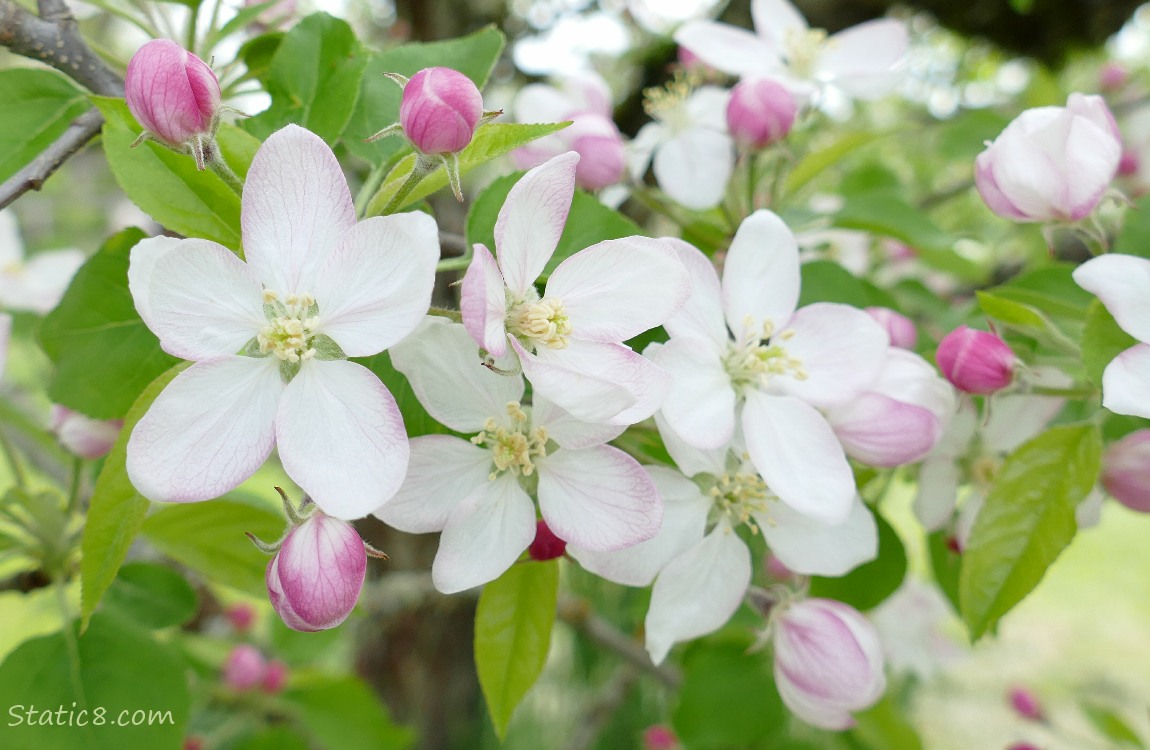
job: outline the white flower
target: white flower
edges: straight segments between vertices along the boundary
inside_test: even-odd
[[[524,379],[497,375],[474,361],[474,345],[463,327],[432,316],[417,332],[390,353],[395,367],[407,376],[417,397],[432,416],[454,431],[474,435],[470,441],[447,435],[420,436],[411,441],[411,466],[403,486],[392,500],[374,512],[377,517],[400,530],[415,533],[443,531],[432,571],[435,587],[445,593],[458,592],[495,579],[513,563],[535,538],[536,516],[531,494],[536,494],[541,515],[556,537],[590,550],[615,550],[650,539],[659,530],[663,509],[654,484],[634,458],[604,443],[622,433],[623,427],[581,422],[535,393],[533,406],[524,405]]]
[[[429,216],[418,213],[372,218],[357,224],[350,192],[334,153],[315,135],[291,124],[268,138],[254,157],[243,192],[241,222],[246,264],[221,245],[198,239],[153,238],[139,243],[131,252],[129,284],[138,312],[168,353],[195,362],[168,385],[134,429],[128,444],[127,469],[132,482],[143,495],[158,501],[198,501],[222,495],[253,474],[278,445],[280,459],[289,476],[327,513],[341,519],[358,518],[379,506],[400,487],[408,462],[408,444],[401,416],[392,395],[373,373],[343,357],[372,355],[397,343],[414,329],[428,309],[438,254],[437,226]]]
[[[14,214],[10,211],[0,211],[0,306],[12,310],[29,311],[41,314],[49,312],[58,304],[75,273],[84,262],[86,256],[79,250],[61,250],[39,253],[26,261]]]

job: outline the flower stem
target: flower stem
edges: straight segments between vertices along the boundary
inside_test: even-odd
[[[402,206],[402,202],[423,179],[434,170],[437,165],[422,154],[417,154],[415,163],[410,174],[380,214],[387,215],[395,213]]]
[[[69,517],[78,509],[82,482],[84,460],[78,456],[74,458],[71,471],[70,483],[66,513]]]
[[[1030,395],[1049,396],[1053,396],[1077,399],[1093,398],[1097,396],[1097,389],[1091,388],[1060,388],[1036,386],[1031,386],[1026,392]]]
[[[462,322],[461,312],[449,309],[433,307],[429,309],[428,314],[430,315],[447,318],[455,322]]]
[[[80,709],[87,709],[85,693],[81,676],[81,665],[76,634],[72,627],[72,621],[70,609],[68,605],[64,578],[60,577],[55,582],[53,586],[64,623],[62,631],[66,646],[69,666],[69,675]]]
[[[217,146],[213,143],[211,149],[210,157],[207,161],[207,166],[219,177],[238,195],[242,195],[243,187],[243,182],[227,164],[219,153]]]
[[[9,466],[16,486],[22,489],[27,489],[27,477],[13,445],[3,430],[0,430],[0,451],[2,451]]]

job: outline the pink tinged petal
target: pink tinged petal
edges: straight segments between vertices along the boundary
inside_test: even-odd
[[[319,307],[319,333],[327,334],[337,342],[349,357],[370,356],[390,347],[410,334],[428,312],[439,254],[438,230],[434,219],[420,212],[370,218],[350,228],[321,267],[312,291]]]
[[[227,356],[200,361],[180,374],[165,388],[133,430],[127,446],[127,471],[133,485],[145,497],[160,502],[188,502],[212,499],[230,491],[253,474],[268,459],[275,441],[275,413],[284,388],[276,359]]]
[[[862,564],[874,560],[878,552],[877,528],[873,514],[857,496],[852,503],[849,516],[840,524],[830,525],[807,517],[782,503],[772,503],[767,512],[755,515],[768,547],[791,572],[805,575],[842,576]]]
[[[1141,341],[1150,341],[1150,294],[1146,294],[1150,286],[1150,260],[1122,254],[1107,254],[1088,261],[1073,271],[1073,278],[1079,286],[1096,295],[1114,317],[1123,330]]]
[[[1109,133],[1114,140],[1121,140],[1121,133],[1113,115],[1107,106],[1104,97],[1097,95],[1084,95],[1080,93],[1070,93],[1067,102],[1067,110],[1073,114],[1085,118]]]
[[[505,415],[507,402],[523,400],[524,379],[496,374],[482,365],[476,347],[462,326],[436,316],[428,316],[412,335],[391,350],[390,354],[393,365],[407,378],[418,400],[436,420],[458,432],[473,433],[480,431],[489,418]]]
[[[616,425],[586,422],[577,419],[553,403],[537,394],[533,399],[531,420],[534,427],[545,427],[549,439],[555,441],[560,447],[570,449],[583,449],[601,445],[614,439],[626,430],[626,425]]]
[[[346,520],[359,518],[378,508],[397,492],[408,467],[409,445],[401,415],[392,395],[373,373],[361,365],[345,360],[311,361],[305,363],[286,389],[276,417],[276,431],[281,461],[286,472],[325,513]]]
[[[639,236],[632,236],[598,243],[567,258],[554,270],[547,283],[545,296],[561,300],[572,326],[571,337],[598,342],[621,342],[660,325],[678,310],[688,298],[690,287],[687,271],[672,248],[665,241]]]
[[[682,131],[662,144],[654,156],[654,173],[659,187],[673,200],[689,209],[704,210],[714,207],[722,200],[734,166],[733,143],[727,134],[701,127],[693,127]]]
[[[606,552],[592,551],[571,545],[567,548],[570,555],[586,569],[610,581],[631,586],[648,586],[665,566],[703,539],[707,515],[711,505],[711,499],[704,496],[696,485],[678,472],[666,467],[648,466],[645,469],[656,486],[664,507],[662,526],[657,535],[651,539],[623,549]]]
[[[574,152],[566,152],[529,171],[512,187],[499,213],[494,232],[499,266],[508,287],[514,295],[522,298],[542,272],[553,254],[564,229],[574,193],[576,167],[580,156]]]
[[[721,290],[727,324],[737,338],[747,333],[758,339],[763,323],[771,320],[777,327],[783,326],[795,310],[800,294],[799,254],[797,241],[793,233],[777,215],[767,210],[759,210],[744,219],[737,231],[725,259]],[[753,330],[747,331],[748,322]]]
[[[671,389],[662,405],[661,414],[674,431],[692,446],[701,449],[714,449],[726,445],[734,435],[735,421],[736,393],[720,358],[708,345],[706,341],[690,336],[679,336],[672,339],[655,351],[651,358],[672,375]]]
[[[720,280],[713,264],[704,254],[692,245],[677,238],[664,238],[665,242],[673,248],[686,269],[690,282],[690,294],[683,306],[673,315],[665,321],[664,326],[670,336],[694,336],[709,342],[720,352],[727,345],[729,338],[723,311]]]
[[[562,83],[562,91],[570,103],[570,111],[574,113],[593,113],[610,119],[613,114],[613,100],[610,88],[606,81],[596,73],[590,72],[578,72],[566,77]]]
[[[827,40],[815,66],[814,78],[833,84],[852,96],[863,99],[875,99],[888,93],[899,81],[901,76],[891,72],[906,55],[909,40],[906,24],[901,21],[890,19],[874,19],[836,33]]]
[[[475,487],[452,512],[441,536],[439,549],[432,567],[432,578],[436,589],[445,594],[455,593],[481,585],[497,578],[513,564],[534,539],[536,530],[534,506],[513,475],[506,473],[497,479]]]
[[[1103,375],[1103,406],[1115,413],[1150,418],[1150,345],[1138,344],[1118,355],[1105,369]]]
[[[674,35],[674,40],[680,45],[699,57],[706,64],[718,70],[738,76],[748,76],[767,75],[781,66],[781,58],[774,45],[746,30],[722,23],[710,21],[690,21],[679,28]]]
[[[477,345],[484,348],[495,357],[505,356],[507,350],[505,321],[507,314],[506,284],[493,256],[483,244],[476,244],[472,261],[465,274],[461,286],[461,315],[464,326]]]
[[[1116,174],[1121,157],[1122,149],[1121,143],[1108,128],[1084,117],[1075,117],[1072,121],[1065,146],[1066,200],[1063,210],[1070,220],[1076,221],[1085,217],[1093,211]]]
[[[831,524],[841,523],[848,517],[856,492],[853,475],[842,448],[825,418],[809,404],[790,396],[772,396],[756,391],[747,393],[743,416],[743,426],[747,447],[751,460],[771,490],[794,509],[812,518]]]
[[[256,153],[248,173],[242,196],[241,227],[245,256],[266,286],[283,295],[311,293],[317,272],[348,230],[356,224],[353,201],[343,172],[331,149],[316,135],[296,125],[287,125],[269,137]]]
[[[999,186],[993,168],[995,152],[991,146],[978,155],[975,160],[975,185],[980,196],[989,209],[997,215],[1012,220],[1024,222],[1031,221],[1030,217],[1014,204]]]
[[[815,303],[798,310],[787,325],[794,337],[782,342],[787,354],[798,359],[807,375],[805,379],[790,377],[776,377],[771,382],[771,386],[786,394],[798,397],[817,407],[830,407],[845,404],[876,380],[883,366],[889,347],[886,331],[862,310],[838,303]]]
[[[899,401],[883,394],[867,392],[858,395],[851,402],[829,410],[826,416],[848,455],[861,462],[880,467],[894,467],[918,461],[928,454],[937,442],[942,432],[942,424],[939,418],[928,409]]]
[[[85,260],[85,254],[78,250],[61,250],[40,253],[29,258],[19,273],[19,283],[13,291],[17,294],[0,296],[0,301],[12,310],[27,310],[42,314],[51,311],[61,300],[73,276]]]
[[[652,590],[650,606],[645,620],[646,648],[653,662],[661,664],[674,643],[689,640],[713,632],[724,625],[741,603],[751,579],[751,556],[746,544],[725,523],[720,523],[699,543],[674,559],[662,570]]]
[[[342,623],[352,611],[359,597],[365,577],[367,557],[363,541],[350,524],[318,513],[290,532],[283,546],[269,564],[266,574],[266,581],[273,606],[290,628],[307,632],[329,629]]]
[[[581,450],[560,449],[537,462],[539,482],[537,495],[542,516],[554,533],[572,545],[594,551],[616,550],[648,540],[658,533],[662,520],[662,504],[654,483],[639,463],[622,451],[610,446],[599,446]]]
[[[253,270],[225,248],[215,243],[197,239],[184,239],[173,244],[146,239],[132,248],[129,270],[129,287],[144,322],[159,337],[162,349],[182,359],[197,360],[238,353],[266,324],[263,308],[261,285]]]
[[[913,506],[915,514],[924,527],[929,532],[937,531],[945,527],[952,517],[956,503],[961,474],[955,458],[945,457],[931,457],[922,463],[919,474],[918,490]]]
[[[424,435],[412,439],[410,461],[406,477],[397,494],[372,513],[393,528],[410,533],[424,533],[444,530],[452,511],[478,487],[486,486],[493,465],[490,451],[476,446],[463,439],[446,435]]]

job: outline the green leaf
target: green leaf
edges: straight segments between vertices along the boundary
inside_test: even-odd
[[[889,694],[866,711],[854,714],[856,724],[850,734],[871,750],[889,750],[894,747],[900,750],[923,750],[923,743],[914,727],[903,713],[893,698]]]
[[[82,558],[81,563],[82,595],[81,611],[82,625],[86,627],[101,598],[115,578],[136,535],[140,529],[150,502],[137,492],[127,476],[126,463],[127,443],[133,428],[159,394],[184,367],[178,365],[156,378],[140,395],[129,411],[113,448],[105,460],[91,497],[81,543]]]
[[[151,750],[180,747],[191,707],[182,663],[170,646],[161,644],[130,622],[102,612],[94,616],[85,634],[78,641],[78,673],[70,671],[69,648],[62,632],[25,642],[0,665],[0,703],[6,707],[5,721],[0,724],[0,745],[7,750],[38,750],[66,747],[70,750]],[[29,717],[30,708],[38,712]]]
[[[226,750],[310,750],[306,738],[300,736],[298,729],[288,726],[279,726],[267,728],[255,729],[245,734],[226,746]]]
[[[478,129],[472,141],[458,156],[461,175],[466,174],[475,168],[532,141],[563,129],[569,123],[548,123],[544,124],[485,124]],[[366,212],[367,216],[380,215],[412,171],[416,158],[413,153],[402,159],[390,172],[383,185],[369,203]],[[440,166],[425,177],[400,203],[398,210],[408,207],[448,185],[448,178],[445,170]]]
[[[1150,258],[1150,194],[1142,196],[1135,201],[1134,206],[1125,213],[1123,225],[1115,240],[1112,252]]]
[[[927,540],[932,571],[936,582],[956,612],[960,609],[959,589],[962,561],[962,556],[951,547],[951,532],[943,530],[929,535]]]
[[[513,711],[541,673],[549,650],[551,633],[556,613],[559,573],[556,561],[515,564],[499,578],[484,586],[476,611],[474,652],[479,679],[495,729],[500,738],[504,736]]]
[[[878,527],[878,554],[877,558],[838,578],[812,577],[810,591],[812,596],[832,598],[842,601],[862,611],[875,607],[897,590],[904,580],[907,569],[907,556],[901,540],[891,525],[879,514],[875,512],[874,516]]]
[[[280,698],[294,709],[298,719],[325,748],[354,748],[358,750],[399,750],[410,747],[414,741],[414,734],[408,728],[394,724],[379,699],[365,683],[357,677],[310,674],[296,677]]]
[[[837,302],[864,308],[868,301],[867,291],[861,282],[840,265],[832,261],[820,260],[801,264],[801,296],[799,302],[800,306],[818,302]]]
[[[1023,333],[1051,343],[1064,351],[1077,350],[1077,341],[1081,335],[1092,296],[1075,283],[1071,275],[1075,267],[1070,264],[1057,264],[1028,272],[1003,285],[990,290],[977,292],[980,307],[989,316]]]
[[[167,505],[152,513],[143,524],[143,532],[150,542],[166,555],[215,581],[258,596],[266,596],[265,573],[269,557],[257,549],[244,535],[249,532],[266,541],[278,540],[285,528],[285,519],[256,500],[246,501],[236,492],[225,497],[201,503]]]
[[[1101,388],[1103,373],[1106,367],[1117,355],[1139,342],[1120,328],[1111,314],[1100,301],[1096,300],[1089,305],[1081,342],[1082,359],[1088,377],[1092,384]]]
[[[0,101],[4,102],[5,115],[0,120],[0,183],[6,180],[30,162],[67,130],[70,122],[90,108],[85,93],[65,77],[53,71],[28,68],[11,68],[0,71]]]
[[[73,278],[60,304],[45,318],[39,332],[40,345],[56,367],[48,388],[48,395],[53,401],[97,419],[118,419],[123,417],[146,386],[180,361],[162,350],[156,337],[138,316],[127,282],[130,249],[146,236],[139,229],[130,228],[110,238],[98,252],[86,261]]]
[[[846,134],[827,147],[808,154],[799,161],[787,176],[784,185],[786,195],[792,195],[828,168],[841,163],[846,157],[855,151],[880,139],[893,134],[894,131],[872,132],[863,132]]]
[[[272,101],[268,109],[244,121],[245,129],[263,139],[286,124],[293,123],[309,129],[333,146],[340,137],[356,106],[362,77],[368,60],[350,26],[344,21],[321,12],[306,17],[295,25],[282,40],[273,57],[264,82]]]
[[[362,78],[358,103],[344,134],[345,145],[351,153],[373,164],[381,164],[404,145],[404,139],[397,137],[385,138],[367,144],[364,139],[399,120],[400,87],[385,77],[383,73],[395,73],[410,77],[423,68],[438,66],[450,68],[464,74],[482,90],[506,43],[503,34],[492,25],[466,36],[442,42],[404,44],[372,55]]]
[[[215,241],[233,250],[240,248],[240,196],[211,170],[198,171],[191,155],[177,153],[153,142],[147,142],[135,148],[130,147],[143,129],[130,114],[123,99],[91,97],[107,121],[103,129],[103,147],[110,168],[117,182],[131,200],[163,226],[182,235]],[[242,178],[260,142],[233,126],[222,123],[217,134],[220,151],[230,167]]]
[[[121,616],[145,627],[156,629],[185,623],[195,614],[198,605],[196,592],[184,577],[168,566],[145,562],[134,562],[123,566],[104,596],[104,606],[113,609]]]
[[[392,366],[389,353],[385,351],[371,357],[354,359],[374,373],[388,389],[397,402],[409,437],[413,437],[430,434],[446,434],[451,431],[439,423],[430,415],[417,398],[407,378]]]
[[[1147,746],[1125,720],[1115,712],[1102,704],[1094,702],[1087,702],[1082,705],[1082,710],[1090,721],[1101,734],[1125,747],[1133,747],[1145,749]]]
[[[961,612],[974,640],[979,638],[1038,584],[1046,570],[1071,540],[1076,532],[1075,509],[1094,485],[1099,472],[1101,439],[1096,425],[1069,425],[1052,428],[1026,443],[1009,455],[998,473],[978,515],[964,553],[959,586]]]

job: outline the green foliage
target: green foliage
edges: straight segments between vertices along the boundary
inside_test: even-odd
[[[314,674],[297,677],[281,697],[292,707],[293,713],[324,750],[342,750],[349,747],[358,750],[401,750],[413,745],[414,735],[407,728],[394,724],[380,700],[362,680],[353,676],[336,677]]]
[[[959,589],[962,561],[960,554],[951,549],[949,541],[950,535],[949,531],[943,530],[930,534],[927,540],[932,571],[936,582],[956,612],[960,609]]]
[[[878,557],[839,578],[812,577],[810,590],[811,596],[837,599],[863,611],[870,609],[880,604],[900,586],[905,577],[907,568],[907,556],[900,538],[891,525],[879,514],[875,512],[875,520],[878,527]]]
[[[1069,425],[1052,428],[1019,447],[1008,457],[998,473],[978,515],[963,556],[959,590],[962,616],[975,640],[979,638],[1038,584],[1046,570],[1071,540],[1076,532],[1075,509],[1095,484],[1100,466],[1101,440],[1096,425]]]
[[[50,144],[66,131],[72,121],[90,108],[84,92],[64,76],[52,71],[28,68],[10,68],[0,71],[0,101],[4,102],[5,114],[0,120],[0,182],[5,181],[37,156]]]
[[[816,302],[837,302],[864,308],[868,304],[867,293],[861,281],[840,265],[832,261],[820,260],[801,264],[801,292],[799,307]]]
[[[1114,741],[1121,747],[1125,748],[1132,747],[1145,749],[1147,745],[1122,717],[1108,707],[1096,702],[1087,702],[1081,706],[1084,714],[1101,734]]]
[[[123,417],[146,386],[180,361],[162,351],[156,337],[143,322],[136,310],[127,282],[130,251],[145,236],[139,229],[126,229],[109,239],[97,253],[87,260],[74,277],[61,303],[45,318],[39,333],[41,346],[56,367],[48,389],[49,397],[55,402],[97,419],[115,419]]]
[[[198,605],[196,593],[184,577],[168,566],[145,562],[134,562],[123,566],[104,595],[104,605],[126,619],[147,628],[160,628],[183,624],[195,614]]]
[[[366,367],[376,375],[388,389],[396,401],[402,415],[408,436],[413,437],[430,434],[445,434],[451,432],[433,418],[417,399],[407,378],[391,364],[390,355],[385,351],[370,357],[352,360]]]
[[[332,146],[340,138],[355,108],[360,90],[360,82],[368,61],[351,27],[344,21],[319,11],[298,22],[283,38],[275,52],[263,81],[272,100],[269,109],[244,121],[244,127],[262,140],[285,125],[293,123],[311,130]]]
[[[476,612],[474,653],[480,683],[495,730],[502,740],[514,710],[541,673],[550,647],[551,632],[556,614],[559,574],[557,561],[527,562],[514,565],[499,578],[484,586]]]
[[[825,170],[837,165],[856,151],[887,136],[893,135],[892,131],[882,132],[866,132],[847,133],[823,149],[809,153],[797,163],[787,176],[784,185],[786,195],[793,195]]]
[[[298,730],[292,727],[278,726],[274,727],[257,729],[243,735],[235,741],[228,744],[224,750],[310,750],[307,740],[299,735]]]
[[[1094,385],[1100,388],[1102,384],[1102,375],[1107,365],[1119,354],[1139,342],[1120,328],[1111,314],[1100,301],[1094,300],[1088,307],[1081,340],[1081,353],[1087,376]]]
[[[1136,200],[1131,210],[1126,211],[1122,228],[1117,235],[1112,252],[1150,258],[1150,194],[1142,196]]]
[[[855,714],[856,724],[850,734],[864,746],[873,750],[923,750],[923,743],[917,732],[889,694],[866,711]]]
[[[1084,326],[1088,307],[1093,297],[1074,282],[1071,274],[1076,266],[1069,264],[1057,264],[1025,273],[1005,284],[988,291],[977,293],[979,304],[984,313],[1008,327],[1047,343],[1065,352],[1075,352]]]

